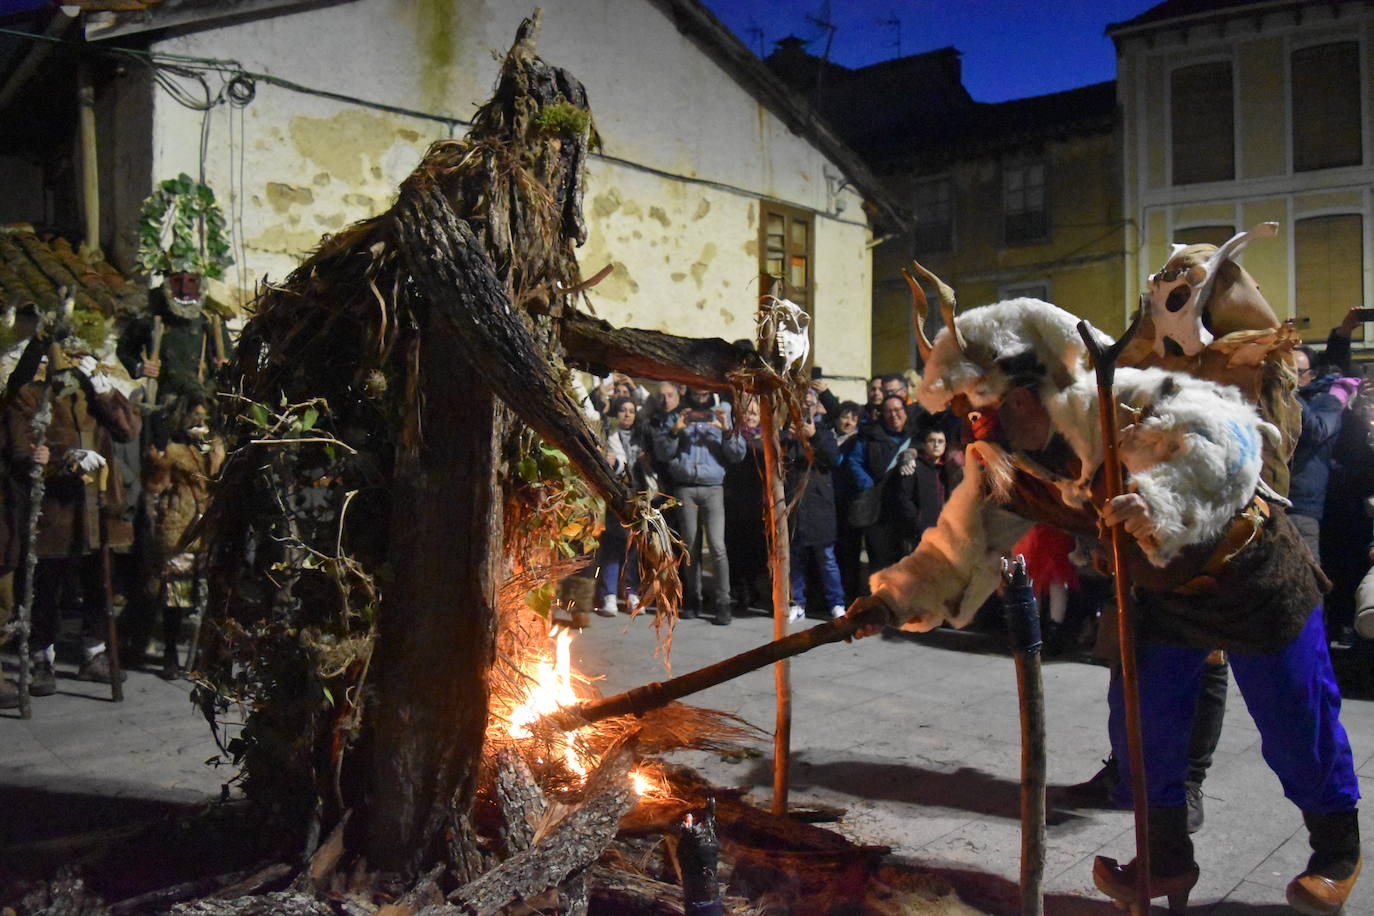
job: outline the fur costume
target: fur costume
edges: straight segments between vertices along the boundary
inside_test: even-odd
[[[1046,410],[1059,448],[1026,455],[989,440],[971,445],[965,481],[952,495],[940,520],[910,556],[871,577],[871,589],[913,630],[928,630],[946,620],[964,626],[998,583],[997,561],[1037,519],[1082,533],[1097,534],[1095,506],[1100,505],[1102,452],[1096,384],[1072,315],[1038,300],[1018,299],[969,310],[957,318],[964,352],[946,328],[936,339],[918,395],[926,409],[939,410],[961,395],[975,408],[992,408],[1013,387],[1029,386]],[[1153,538],[1132,548],[1136,585],[1166,593],[1200,575],[1214,549],[1257,492],[1265,444],[1278,442],[1279,434],[1235,388],[1173,371],[1118,368],[1115,389],[1122,432],[1121,455],[1129,489],[1143,497],[1158,528]],[[1320,595],[1320,577],[1304,565],[1279,576],[1294,587],[1268,602],[1273,612],[1262,626],[1264,643],[1292,633]],[[1231,646],[1255,646],[1257,638],[1245,625],[1228,625],[1205,637],[1195,631],[1214,629],[1204,621],[1189,627],[1170,624],[1158,630]],[[1276,550],[1290,524],[1281,517],[1243,549],[1251,573]],[[1199,598],[1165,600],[1165,616],[1188,615]],[[1283,584],[1269,576],[1266,588]]]

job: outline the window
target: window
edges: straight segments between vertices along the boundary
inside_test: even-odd
[[[1004,300],[1019,298],[1025,298],[1038,299],[1042,301],[1050,301],[1050,287],[1048,282],[1026,282],[999,287],[998,294],[999,299]]]
[[[1363,304],[1363,236],[1362,217],[1356,214],[1317,217],[1297,220],[1294,229],[1296,292],[1295,314],[1307,322],[1299,322],[1304,337],[1316,341],[1325,340],[1330,329],[1340,322],[1350,307]]]
[[[1291,59],[1293,169],[1301,171],[1356,165],[1362,162],[1360,68],[1358,42],[1350,41],[1304,48],[1294,52]]]
[[[1049,226],[1045,187],[1045,167],[1043,161],[1036,159],[1013,159],[1003,165],[1004,211],[1004,241],[1010,245],[1042,241],[1048,238]]]
[[[813,285],[811,266],[814,260],[813,250],[812,215],[800,210],[765,201],[761,205],[762,220],[761,227],[762,238],[760,271],[762,278],[761,287],[766,293],[772,280],[780,280],[774,293],[781,298],[787,298],[811,312],[811,292]]]
[[[1171,80],[1172,180],[1175,185],[1234,179],[1234,116],[1231,66],[1228,61],[1186,67],[1174,71]]]
[[[1219,247],[1235,235],[1234,225],[1210,225],[1185,228],[1174,230],[1172,241],[1177,244],[1187,245],[1204,244],[1211,244]]]
[[[922,257],[934,253],[945,253],[953,250],[953,210],[951,181],[947,178],[918,181],[915,190],[913,211],[915,216],[914,253],[918,260]]]

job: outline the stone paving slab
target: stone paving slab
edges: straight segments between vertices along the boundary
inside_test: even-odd
[[[1020,737],[1014,665],[989,637],[945,631],[913,639],[876,639],[819,648],[792,661],[792,803],[829,804],[848,809],[838,829],[858,841],[886,845],[901,859],[945,872],[958,889],[961,875],[992,875],[1014,886],[1019,874],[1019,808]],[[1259,736],[1233,683],[1225,726],[1205,789],[1207,824],[1195,839],[1202,875],[1189,911],[1223,914],[1288,913],[1282,888],[1304,866],[1308,852],[1302,820],[1261,758]],[[1091,862],[1098,853],[1126,859],[1134,854],[1130,812],[1066,809],[1054,806],[1054,787],[1074,784],[1095,774],[1106,754],[1107,669],[1078,661],[1049,660],[1043,665],[1051,794],[1046,875],[1047,913],[1115,913],[1091,884]],[[654,635],[647,619],[598,618],[573,643],[574,662],[583,670],[605,673],[601,689],[608,694],[667,676],[653,656]],[[772,621],[760,615],[739,617],[731,627],[713,627],[708,620],[682,621],[673,636],[673,674],[721,660],[772,638]],[[771,734],[774,717],[773,677],[765,670],[709,690],[688,701],[735,713]],[[680,755],[717,784],[742,787],[766,805],[771,789],[771,738],[756,761],[735,765],[703,752]],[[1374,792],[1374,701],[1347,698],[1342,712],[1366,792]],[[1366,876],[1344,912],[1357,916],[1374,916],[1374,880]],[[1365,836],[1366,856],[1374,860],[1374,826]]]
[[[916,640],[872,639],[820,648],[793,661],[793,802],[836,805],[849,811],[838,828],[858,841],[887,845],[903,860],[943,871],[972,903],[990,911],[1012,912],[1019,867],[1019,730],[1013,665],[988,638],[941,632]],[[228,772],[203,765],[217,750],[206,724],[188,701],[189,685],[130,671],[123,704],[111,703],[107,687],[76,680],[70,667],[60,664],[59,694],[34,700],[34,719],[22,722],[15,711],[0,711],[0,803],[17,802],[0,821],[0,848],[52,809],[63,823],[41,825],[45,835],[103,816],[111,799],[146,801],[148,812],[215,799]],[[1286,913],[1281,889],[1306,861],[1307,849],[1302,823],[1260,756],[1258,735],[1234,686],[1221,741],[1205,790],[1208,824],[1195,839],[1203,873],[1191,911],[1223,914]],[[1114,913],[1090,884],[1093,855],[1131,856],[1132,822],[1127,812],[1056,808],[1052,789],[1091,777],[1106,754],[1106,669],[1079,662],[1050,661],[1044,666],[1051,789],[1047,912],[1069,916]],[[648,619],[598,618],[573,642],[574,661],[583,672],[605,675],[599,689],[608,694],[667,676],[653,652],[657,639]],[[708,664],[772,639],[772,621],[750,615],[725,628],[703,620],[680,622],[673,641],[674,674]],[[704,693],[695,700],[739,715],[770,733],[774,717],[773,674],[765,669]],[[765,804],[769,795],[771,743],[764,741],[761,758],[733,763],[703,752],[680,755],[716,783],[744,788]],[[1360,766],[1361,786],[1374,794],[1374,701],[1347,698],[1343,715]],[[1345,913],[1374,916],[1374,878],[1366,876]],[[1366,852],[1374,862],[1373,826],[1367,831]],[[977,898],[990,884],[998,889],[995,900]]]

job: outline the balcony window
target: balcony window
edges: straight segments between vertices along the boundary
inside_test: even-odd
[[[1303,171],[1357,165],[1362,161],[1360,67],[1358,42],[1349,41],[1304,48],[1294,52],[1291,57],[1293,169]]]

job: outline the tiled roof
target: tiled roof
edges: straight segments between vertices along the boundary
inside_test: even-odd
[[[147,308],[147,290],[129,281],[105,260],[90,264],[80,256],[66,239],[50,235],[40,235],[27,225],[0,227],[0,308],[36,305],[43,311],[55,311],[61,301],[60,289],[67,288],[74,297],[78,308],[96,310],[107,316],[140,312]]]

